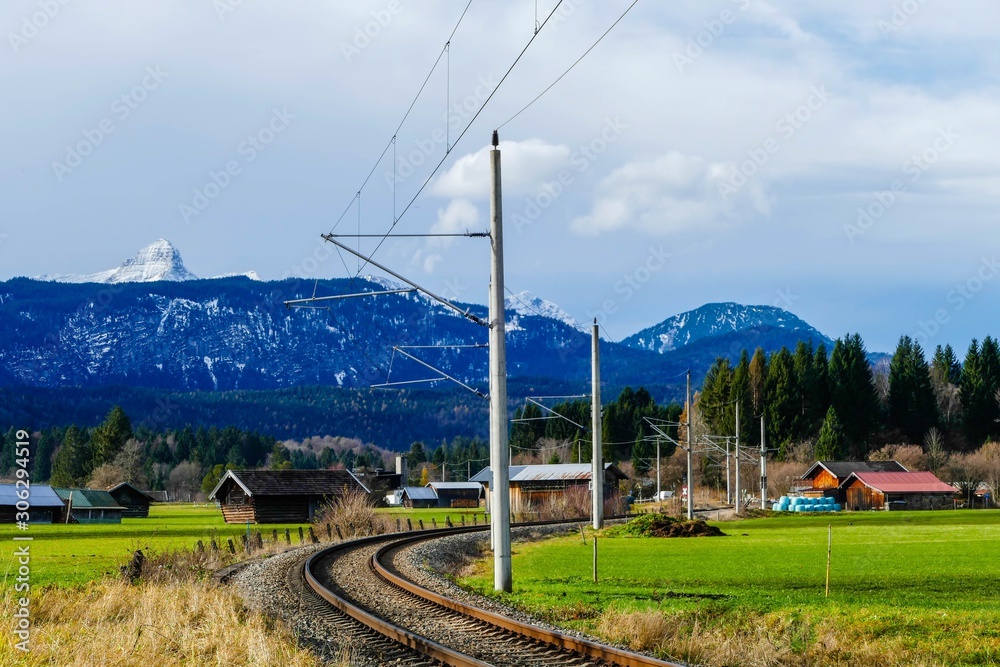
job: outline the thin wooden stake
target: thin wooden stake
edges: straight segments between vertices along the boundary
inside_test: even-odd
[[[586,545],[586,538],[584,530],[584,525],[580,523],[580,531],[582,539],[584,545]]]
[[[598,555],[597,536],[596,533],[593,537],[593,579],[594,583],[598,583]]]
[[[829,598],[830,584],[831,557],[832,555],[832,524],[828,524],[828,547],[826,573],[826,597]]]

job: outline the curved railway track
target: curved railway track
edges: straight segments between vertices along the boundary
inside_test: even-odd
[[[387,665],[450,665],[461,667],[509,666],[583,667],[587,666],[658,667],[681,667],[675,664],[633,653],[563,633],[538,627],[445,597],[406,579],[394,565],[395,558],[405,549],[419,542],[452,535],[487,530],[481,526],[424,531],[367,538],[338,544],[318,552],[305,561],[302,576],[311,593],[310,610],[336,623],[339,631],[354,636],[361,642],[382,642],[378,650]]]

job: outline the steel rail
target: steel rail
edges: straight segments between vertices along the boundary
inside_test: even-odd
[[[565,634],[536,627],[441,595],[418,585],[389,570],[381,561],[389,552],[423,541],[447,536],[488,530],[488,526],[467,526],[379,536],[345,542],[316,553],[307,560],[304,567],[305,579],[314,592],[347,615],[388,637],[426,655],[456,667],[478,667],[488,664],[389,622],[373,614],[338,595],[323,584],[314,569],[319,562],[337,553],[383,541],[389,542],[375,553],[369,563],[370,569],[385,581],[417,597],[509,632],[539,641],[561,650],[572,651],[585,657],[604,661],[624,667],[684,667],[677,663],[672,663]],[[520,527],[526,527],[580,522],[579,519],[571,521],[552,521],[515,524]]]

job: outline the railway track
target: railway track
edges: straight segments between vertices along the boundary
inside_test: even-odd
[[[378,651],[386,665],[453,665],[459,667],[511,666],[578,667],[596,666],[649,667],[680,667],[678,665],[525,623],[443,596],[406,579],[395,566],[395,559],[406,549],[420,542],[452,535],[486,530],[486,527],[464,527],[373,537],[338,544],[318,552],[305,561],[301,574],[307,589],[309,610],[337,624],[339,632],[355,637],[357,642],[383,642]]]

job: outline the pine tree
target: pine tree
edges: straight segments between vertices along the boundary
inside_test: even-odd
[[[749,372],[751,399],[751,403],[754,415],[757,416],[763,414],[766,400],[765,396],[766,388],[766,382],[768,371],[768,361],[767,356],[763,348],[759,347],[755,350],[749,366]]]
[[[540,438],[544,437],[546,423],[541,410],[538,406],[532,403],[527,403],[523,409],[519,408],[514,411],[514,422],[511,428],[510,443],[511,449],[524,450],[536,450]]]
[[[828,410],[819,434],[815,448],[815,455],[818,460],[823,461],[840,460],[844,455],[846,448],[846,436],[835,409],[832,405]]]
[[[816,405],[817,383],[817,374],[815,366],[815,352],[811,342],[799,341],[794,354],[794,370],[797,382],[798,409],[793,430],[795,439],[802,440],[809,438],[820,421],[823,414]]]
[[[750,356],[745,348],[741,353],[740,359],[733,373],[731,396],[733,400],[739,402],[739,410],[740,426],[739,430],[742,442],[749,445],[759,444],[759,429],[753,429],[754,417],[750,379]],[[734,407],[734,423],[735,421],[735,405]]]
[[[970,345],[962,370],[960,388],[963,416],[963,424],[966,437],[972,446],[978,446],[991,437],[996,435],[998,424],[995,420],[1000,418],[1000,406],[997,399],[997,391],[1000,384],[1000,354],[995,340],[988,336],[983,341],[981,349],[975,339]]]
[[[107,416],[103,423],[94,429],[91,439],[91,445],[93,453],[93,467],[112,462],[124,445],[133,435],[131,423],[127,415],[121,407],[116,405]]]
[[[908,336],[901,336],[890,364],[889,374],[888,419],[890,425],[903,431],[912,442],[919,442],[928,430],[936,425],[938,420],[937,402],[931,382],[931,375],[921,347]]]
[[[89,477],[93,469],[91,448],[83,433],[77,426],[73,425],[67,429],[62,445],[56,453],[53,463],[51,481],[53,486],[65,487],[82,486]]]
[[[962,410],[960,389],[958,385],[961,381],[962,367],[953,349],[949,344],[944,347],[937,345],[930,368],[932,387],[936,398],[939,417],[944,427],[950,428],[959,422]]]
[[[778,459],[784,460],[788,447],[794,440],[796,422],[800,407],[793,357],[786,347],[782,347],[779,351],[771,356],[766,384],[766,395],[767,399],[765,407],[766,425],[770,446],[777,445],[779,449]]]
[[[42,431],[40,435],[36,449],[32,457],[32,482],[43,482],[48,481],[51,476],[52,466],[52,459],[58,443],[57,436],[53,429],[49,429]]]
[[[847,442],[847,455],[853,458],[864,459],[868,452],[868,440],[878,424],[880,406],[871,367],[867,359],[867,353],[860,335],[854,334],[837,340],[829,360],[829,374],[831,403],[841,423]]]
[[[730,403],[733,378],[733,371],[727,358],[718,357],[707,373],[699,396],[698,409],[706,426],[711,433],[717,435],[732,435],[734,427],[733,418],[733,407]]]

